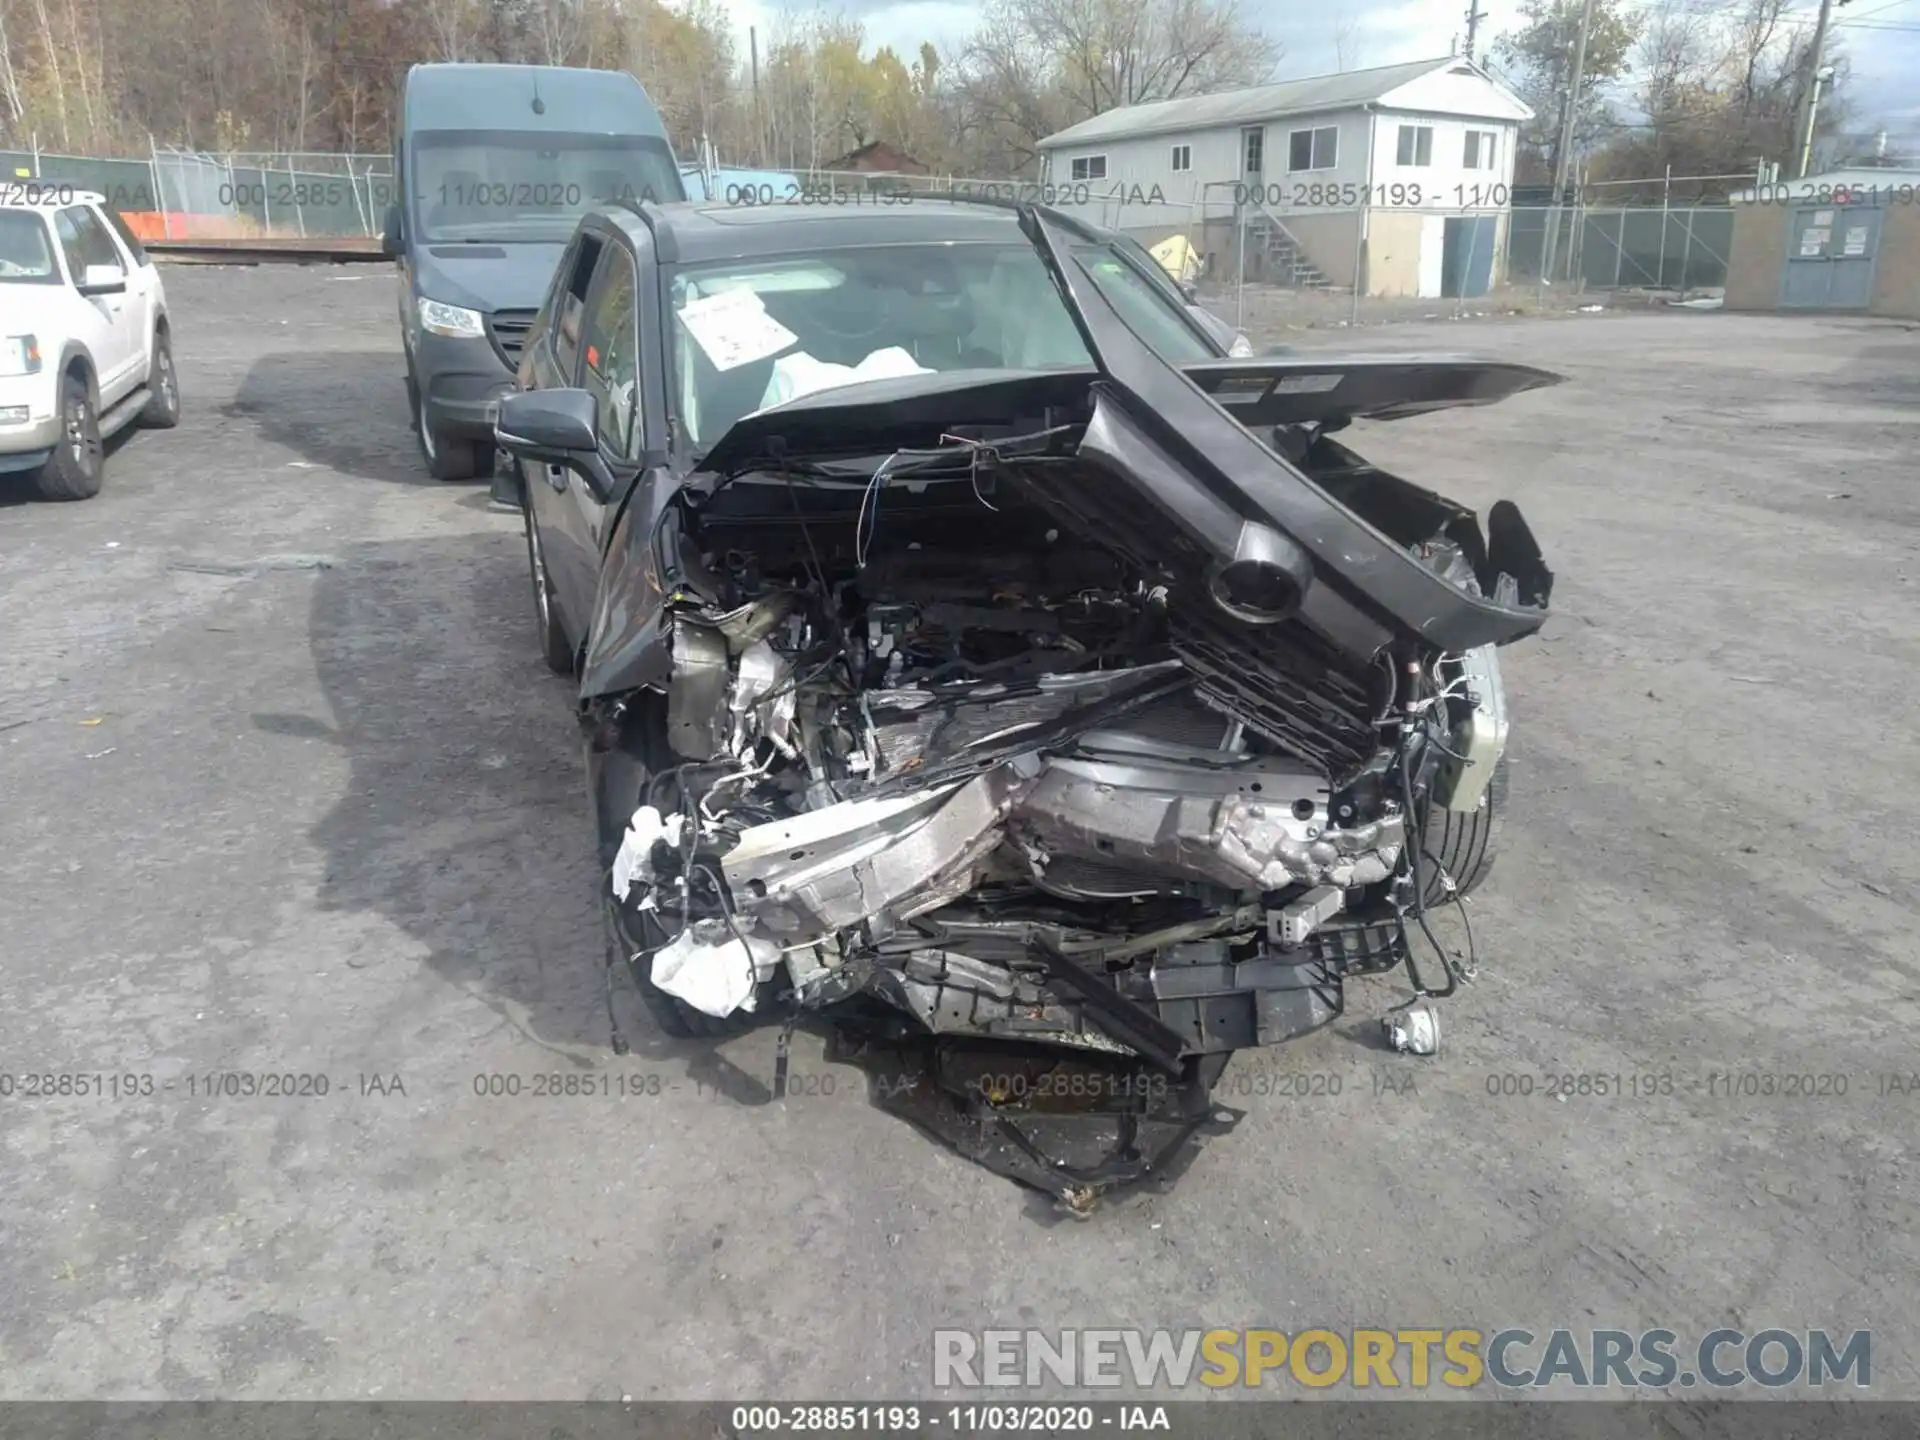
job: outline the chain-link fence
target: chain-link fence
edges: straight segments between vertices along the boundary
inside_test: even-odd
[[[238,234],[311,238],[366,236],[380,233],[387,208],[397,198],[390,157],[344,154],[262,155],[216,155],[171,150],[155,152],[152,162],[163,214],[190,216],[199,239],[209,224],[233,228]]]
[[[1063,206],[1156,248],[1177,237],[1210,307],[1260,337],[1271,328],[1377,323],[1392,320],[1606,309],[1624,305],[1713,305],[1725,285],[1733,230],[1731,207],[1441,207],[1282,208],[1197,202],[1185,207],[1114,195]]]
[[[1166,255],[1170,241],[1213,309],[1249,327],[1369,323],[1394,319],[1605,308],[1613,304],[1688,300],[1709,304],[1725,283],[1734,212],[1727,205],[1567,205],[1551,207],[1371,206],[1342,209],[1258,204],[1239,183],[1201,184],[1178,196],[1138,185],[815,171],[790,176],[785,185],[762,182],[716,188],[709,193],[729,204],[897,204],[940,193],[1049,204],[1094,224],[1119,231]]]
[[[379,233],[387,206],[396,198],[390,156],[329,153],[216,154],[155,147],[146,158],[79,157],[31,151],[0,152],[0,176],[100,193],[143,238],[155,240],[363,237]]]
[[[938,194],[1044,203],[1162,250],[1176,242],[1183,276],[1198,283],[1210,307],[1255,332],[1306,325],[1360,324],[1396,319],[1598,308],[1629,300],[1707,302],[1725,282],[1734,211],[1724,205],[1590,205],[1492,208],[1375,205],[1343,209],[1260,203],[1239,183],[1197,184],[1172,197],[1157,187],[1089,182],[1056,183],[932,174],[753,170],[709,164],[686,167],[690,193],[727,204],[777,207],[895,205]],[[156,148],[145,158],[117,159],[0,151],[0,176],[98,191],[147,239],[368,237],[379,234],[396,192],[390,155],[213,153]]]

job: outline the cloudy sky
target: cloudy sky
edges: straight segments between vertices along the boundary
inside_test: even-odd
[[[1277,78],[1338,70],[1335,35],[1342,23],[1352,28],[1348,69],[1447,55],[1464,31],[1467,0],[1242,0],[1246,13],[1286,47]],[[1920,0],[1849,0],[1835,9],[1834,38],[1845,46],[1854,66],[1855,127],[1870,131],[1889,123],[1892,143],[1920,153]],[[864,24],[869,42],[912,55],[922,41],[932,41],[943,55],[959,50],[982,6],[950,0],[822,0],[826,9],[858,17]],[[746,26],[758,24],[763,40],[781,9],[812,9],[771,0],[751,0],[731,7],[744,44]],[[1518,0],[1480,0],[1483,13],[1478,50],[1483,56],[1489,39],[1517,24]],[[1810,28],[1819,0],[1796,0]]]

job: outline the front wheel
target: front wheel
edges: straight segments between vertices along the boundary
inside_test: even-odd
[[[707,1014],[655,986],[651,977],[652,953],[673,938],[646,912],[638,912],[630,925],[627,912],[609,890],[603,890],[602,901],[610,942],[628,965],[629,972],[652,1018],[664,1033],[674,1038],[720,1038],[740,1034],[753,1027],[760,1017],[755,1011],[738,1010],[722,1018]]]
[[[52,501],[66,501],[90,498],[100,491],[103,474],[104,453],[97,415],[86,378],[72,373],[63,380],[61,396],[62,434],[57,448],[36,475],[36,487],[42,498]]]

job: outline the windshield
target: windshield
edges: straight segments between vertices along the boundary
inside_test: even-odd
[[[1003,245],[983,243],[865,247],[680,269],[673,278],[675,386],[681,423],[695,448],[706,449],[743,416],[806,394],[874,379],[941,371],[1078,368],[1093,363],[1077,327],[1037,251],[1021,240]],[[1177,364],[1215,355],[1186,322],[1178,307],[1106,246],[1076,247],[1074,257],[1137,333]]]
[[[411,186],[422,237],[428,241],[564,241],[585,212],[616,201],[665,203],[685,198],[679,171],[665,142],[659,138],[542,132],[461,130],[419,132],[413,141]]]
[[[44,219],[35,211],[0,211],[0,282],[60,283],[53,249]]]
[[[1074,258],[1131,330],[1172,364],[1183,365],[1216,358],[1219,352],[1198,334],[1186,311],[1186,305],[1163,272],[1149,274],[1124,259],[1114,248],[1105,245],[1075,247]],[[1141,265],[1157,270],[1156,261],[1142,253]]]

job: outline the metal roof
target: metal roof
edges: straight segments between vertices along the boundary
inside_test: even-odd
[[[1379,100],[1398,87],[1424,76],[1456,65],[1470,66],[1476,74],[1485,74],[1460,55],[1295,79],[1273,84],[1112,109],[1045,138],[1038,143],[1045,149],[1173,131],[1195,130],[1264,120],[1284,115],[1344,108]]]

